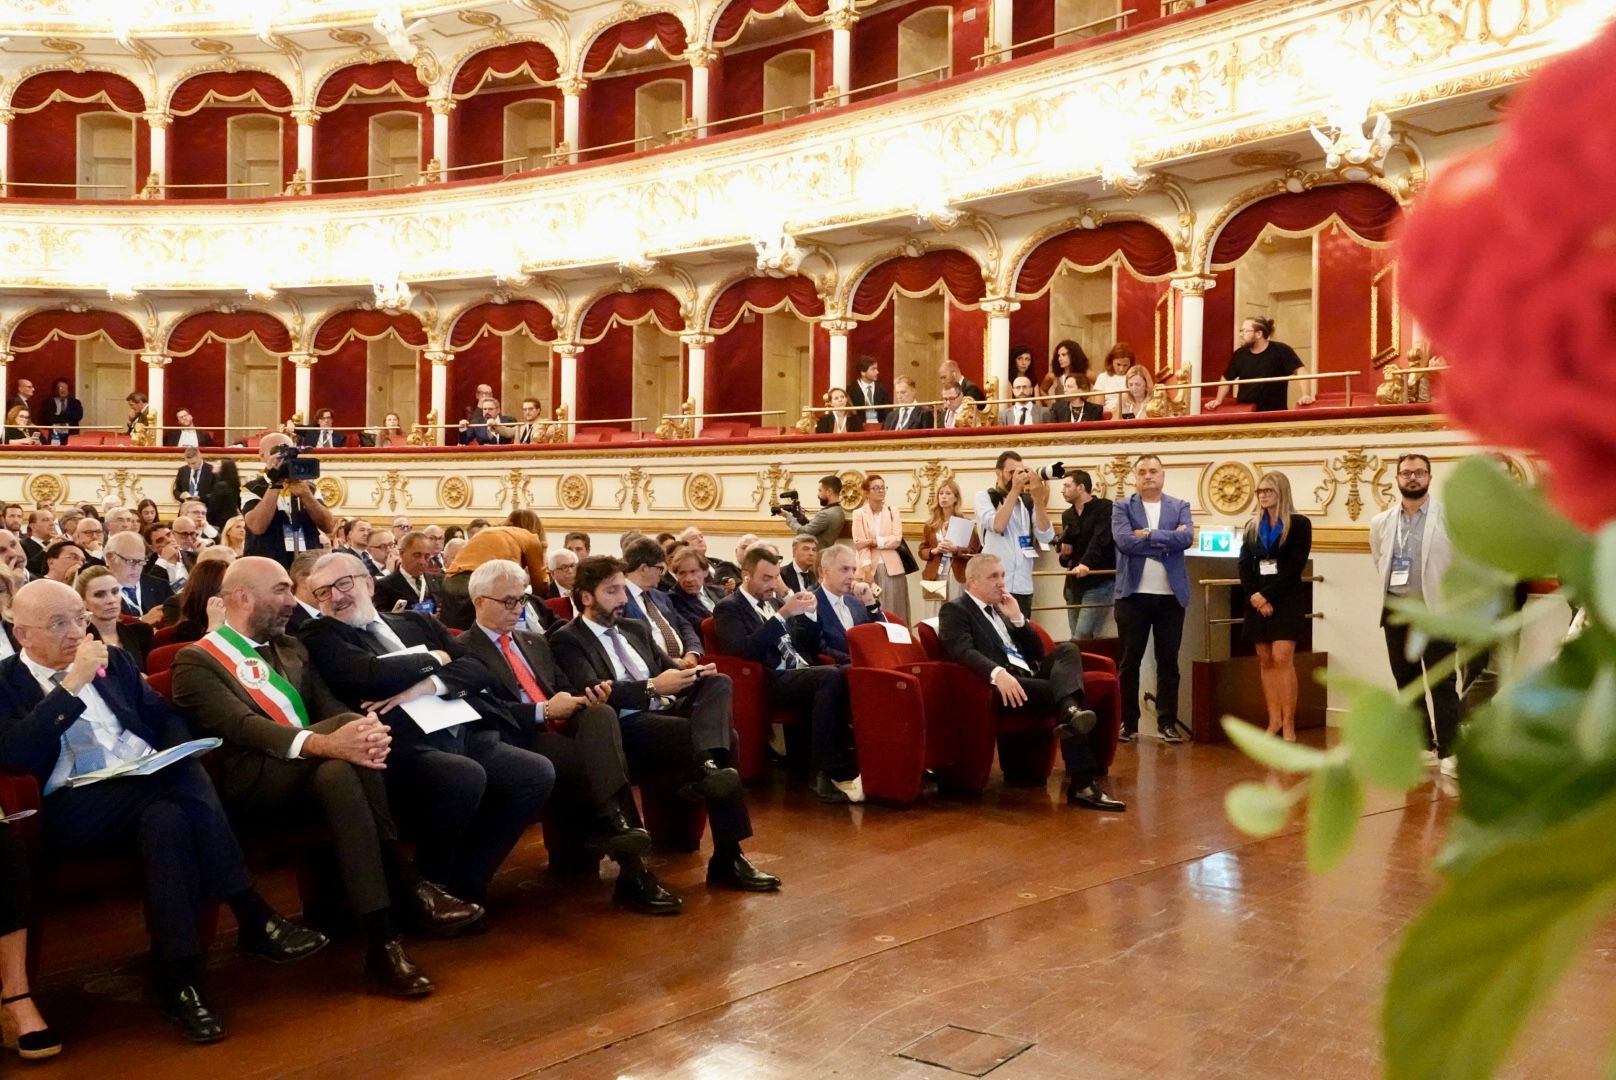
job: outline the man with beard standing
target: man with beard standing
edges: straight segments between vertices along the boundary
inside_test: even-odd
[[[1401,502],[1375,516],[1370,525],[1370,548],[1385,597],[1420,597],[1432,609],[1440,606],[1442,580],[1453,557],[1442,505],[1430,495],[1431,467],[1429,458],[1416,452],[1400,455],[1395,471]],[[1457,776],[1454,748],[1461,716],[1456,671],[1432,681],[1427,673],[1455,650],[1452,642],[1429,638],[1422,654],[1409,655],[1409,626],[1393,624],[1383,603],[1382,623],[1392,671],[1399,687],[1424,679],[1428,694],[1419,698],[1426,713],[1425,739],[1427,764],[1440,764],[1443,774]]]

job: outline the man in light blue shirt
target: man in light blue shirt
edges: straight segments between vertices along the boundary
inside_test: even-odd
[[[1007,591],[1013,595],[1024,615],[1031,616],[1033,588],[1032,572],[1037,550],[1034,540],[1048,547],[1054,539],[1054,529],[1047,512],[1047,487],[1045,481],[1026,466],[1016,451],[1003,451],[996,461],[997,486],[977,494],[973,504],[974,514],[984,553],[998,556],[1005,567]]]

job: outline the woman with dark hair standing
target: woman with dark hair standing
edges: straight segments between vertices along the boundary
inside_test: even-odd
[[[1065,339],[1057,343],[1051,355],[1049,369],[1042,382],[1041,389],[1044,395],[1062,394],[1064,385],[1064,379],[1067,375],[1080,374],[1087,378],[1090,362],[1081,346],[1073,340]]]
[[[1010,364],[1010,375],[1009,382],[1012,386],[1017,378],[1024,376],[1036,386],[1039,380],[1034,373],[1034,354],[1030,347],[1023,345],[1015,345],[1011,347]]]
[[[233,458],[225,457],[215,463],[215,481],[206,501],[208,522],[216,529],[222,530],[226,522],[240,513],[241,497],[241,483],[237,463]]]
[[[1255,646],[1259,660],[1263,693],[1268,716],[1267,731],[1294,742],[1298,687],[1294,661],[1295,647],[1303,632],[1307,615],[1301,579],[1311,550],[1311,522],[1296,512],[1288,479],[1282,472],[1268,472],[1257,483],[1258,512],[1245,529],[1239,561],[1239,575],[1247,600],[1243,637]]]

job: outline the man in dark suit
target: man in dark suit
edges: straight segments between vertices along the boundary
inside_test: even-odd
[[[375,603],[379,611],[397,611],[399,603],[403,602],[403,609],[416,610],[430,615],[436,613],[441,605],[442,574],[430,570],[430,559],[432,544],[430,538],[421,532],[408,532],[399,544],[399,560],[397,568],[379,579],[376,584]]]
[[[177,469],[172,487],[172,492],[176,501],[182,503],[190,499],[199,499],[206,503],[212,494],[216,479],[215,472],[212,465],[204,461],[200,448],[187,447],[184,453],[184,464]]]
[[[288,569],[296,604],[290,611],[284,633],[296,636],[306,621],[321,617],[318,603],[314,599],[308,580],[316,563],[324,555],[325,551],[305,551],[297,554]]]
[[[304,427],[297,429],[297,443],[304,448],[338,448],[346,446],[346,433],[334,430],[334,414],[330,408],[323,408],[316,411],[314,417],[316,426],[312,428]]]
[[[709,582],[710,568],[705,556],[692,547],[685,547],[676,550],[669,560],[668,571],[675,581],[669,593],[675,611],[698,629],[701,622],[712,614],[718,602],[726,595],[723,589]]]
[[[983,389],[963,375],[957,362],[951,359],[942,361],[939,367],[938,372],[940,382],[944,384],[957,382],[963,396],[971,398],[980,403],[985,402],[986,398]]]
[[[297,606],[287,574],[275,561],[249,555],[230,565],[221,584],[226,624],[177,656],[172,669],[174,699],[205,733],[222,739],[219,775],[223,795],[237,821],[277,829],[301,821],[323,821],[329,833],[343,887],[367,939],[365,974],[385,991],[401,997],[422,997],[434,986],[404,952],[393,912],[400,905],[419,928],[442,936],[459,932],[482,918],[482,908],[453,897],[419,875],[402,853],[383,781],[391,750],[390,732],[371,711],[359,716],[333,697],[299,641],[283,633],[288,617]]]
[[[144,682],[128,654],[87,636],[83,601],[72,588],[55,581],[35,581],[19,589],[14,600],[19,653],[0,663],[0,769],[32,775],[43,793],[44,848],[55,859],[93,858],[139,851],[143,863],[149,928],[163,983],[162,1009],[192,1042],[215,1042],[225,1034],[203,991],[204,949],[197,929],[205,898],[229,903],[241,927],[240,948],[281,963],[310,955],[326,945],[324,936],[280,918],[254,889],[241,849],[210,779],[197,760],[183,760],[149,776],[125,778],[80,787],[72,786],[72,779],[185,742],[191,736],[181,716]]]
[[[915,381],[907,376],[898,376],[894,382],[895,407],[885,411],[882,426],[887,431],[908,431],[930,429],[933,425],[933,413],[930,407],[915,405]]]
[[[755,868],[745,857],[739,844],[751,835],[751,824],[738,774],[729,764],[733,754],[732,693],[731,681],[708,665],[679,669],[653,643],[648,625],[622,618],[629,594],[621,561],[608,556],[592,556],[580,562],[574,588],[585,614],[554,631],[549,638],[557,662],[575,687],[611,682],[607,703],[617,710],[625,752],[636,772],[675,771],[684,781],[679,790],[683,798],[706,803],[715,849],[708,865],[707,882],[750,891],[778,890],[780,880]]]
[[[859,430],[862,424],[882,424],[888,412],[874,407],[890,405],[893,397],[879,381],[880,371],[876,357],[865,355],[857,358],[855,365],[855,379],[848,388],[848,394],[852,404],[855,408],[853,430]]]
[[[21,407],[32,411],[31,399],[35,392],[34,384],[28,378],[19,378],[14,390],[8,399],[7,406],[7,411],[16,407]]]
[[[470,588],[477,622],[456,641],[470,655],[479,659],[497,678],[476,702],[497,717],[501,737],[549,757],[557,771],[557,790],[551,801],[576,812],[588,826],[580,852],[549,849],[552,868],[574,865],[596,874],[600,855],[610,856],[620,867],[612,898],[615,903],[646,914],[676,914],[683,901],[663,888],[641,858],[650,845],[650,835],[639,826],[617,714],[607,703],[611,683],[602,681],[577,692],[557,664],[545,636],[519,627],[520,612],[528,582],[526,571],[512,560],[489,560],[472,573]]]
[[[37,577],[44,574],[44,552],[57,538],[55,528],[55,512],[48,508],[36,508],[27,517],[27,532],[19,537],[19,541],[24,551],[29,571]]]
[[[843,544],[836,544],[822,551],[820,557],[820,583],[814,591],[817,603],[810,617],[816,620],[819,632],[819,651],[829,655],[841,666],[850,663],[850,652],[845,631],[853,626],[871,622],[885,621],[885,616],[870,584],[856,578],[857,560],[853,549]]]
[[[1060,643],[1046,657],[1042,639],[1005,585],[1005,568],[997,555],[978,554],[968,562],[965,592],[941,607],[938,634],[940,646],[947,658],[962,665],[993,686],[997,696],[996,708],[1003,712],[1029,712],[1039,716],[1054,713],[1069,782],[1067,803],[1089,809],[1116,812],[1126,810],[1126,804],[1107,795],[1096,782],[1100,770],[1087,737],[1097,723],[1095,714],[1083,706],[1083,678],[1081,654],[1075,642]]]
[[[65,429],[67,434],[76,434],[79,426],[83,421],[83,407],[81,401],[71,395],[71,383],[66,379],[56,379],[53,396],[43,403],[38,421],[43,427]]]
[[[458,656],[447,628],[421,612],[377,613],[373,601],[374,580],[354,556],[334,552],[318,560],[308,580],[312,592],[320,602],[322,618],[305,622],[299,633],[331,691],[351,709],[370,708],[391,728],[395,742],[387,777],[391,803],[407,810],[420,873],[455,895],[481,903],[495,874],[543,805],[555,783],[554,767],[541,755],[504,742],[495,731],[480,723],[474,707],[465,708],[466,719],[449,718],[451,725],[426,731],[405,706],[414,701],[441,709],[479,693],[492,681],[489,671],[473,657]]]
[[[498,400],[490,395],[479,400],[479,414],[473,421],[462,421],[459,430],[459,441],[461,445],[492,445],[513,443],[515,432],[510,430],[508,426],[514,423],[514,418],[501,413]]]
[[[794,538],[791,547],[791,559],[782,566],[781,579],[791,592],[811,592],[818,584],[817,566],[818,558],[818,542],[812,534],[802,533]]]
[[[169,447],[178,447],[183,446],[187,448],[210,447],[214,445],[211,435],[196,428],[193,415],[188,409],[181,407],[175,413],[176,424],[165,431],[162,444]]]
[[[693,667],[699,662],[703,649],[699,629],[675,608],[672,599],[657,587],[665,572],[665,558],[662,547],[655,539],[643,536],[628,543],[623,555],[629,597],[625,613],[626,617],[642,621],[653,629],[653,641],[680,667]]]
[[[1058,542],[1059,564],[1069,571],[1063,587],[1067,604],[1088,606],[1067,610],[1072,641],[1081,641],[1098,637],[1107,620],[1114,586],[1115,549],[1111,528],[1113,509],[1111,500],[1093,494],[1092,476],[1080,469],[1068,473],[1062,480],[1062,494],[1069,504],[1062,514],[1062,528]]]
[[[851,738],[846,678],[840,667],[815,664],[821,646],[818,622],[801,616],[818,605],[813,591],[795,591],[776,607],[774,603],[781,583],[779,555],[765,546],[755,545],[743,559],[741,587],[718,604],[714,617],[718,647],[723,654],[747,658],[762,665],[771,708],[789,708],[811,724],[814,795],[826,802],[862,802],[864,797]]]
[[[156,610],[159,614],[146,621],[158,622],[162,605],[173,593],[167,573],[147,568],[145,543],[138,534],[131,532],[119,532],[108,538],[103,550],[107,566],[120,585],[122,612],[138,618]]]

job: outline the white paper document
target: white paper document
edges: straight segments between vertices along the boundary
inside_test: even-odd
[[[419,653],[425,653],[430,651],[425,644],[419,644],[405,648],[381,654],[379,658],[388,658]]]
[[[459,699],[449,699],[429,695],[402,702],[399,707],[405,711],[423,732],[429,734],[479,719],[478,713],[467,701]]]
[[[881,624],[884,628],[890,643],[901,644],[912,644],[912,639],[909,629],[902,624],[890,622],[882,622]]]
[[[63,786],[69,788],[82,787],[105,780],[122,777],[149,776],[181,760],[210,751],[222,745],[222,740],[218,738],[203,738],[182,743],[170,748],[143,756],[133,761],[119,763],[100,770],[71,777]]]
[[[34,809],[24,809],[8,815],[0,816],[0,824],[5,824],[21,820],[33,816],[38,812]]]
[[[971,517],[955,516],[950,518],[947,526],[945,538],[963,550],[970,546],[975,529],[975,522]]]

